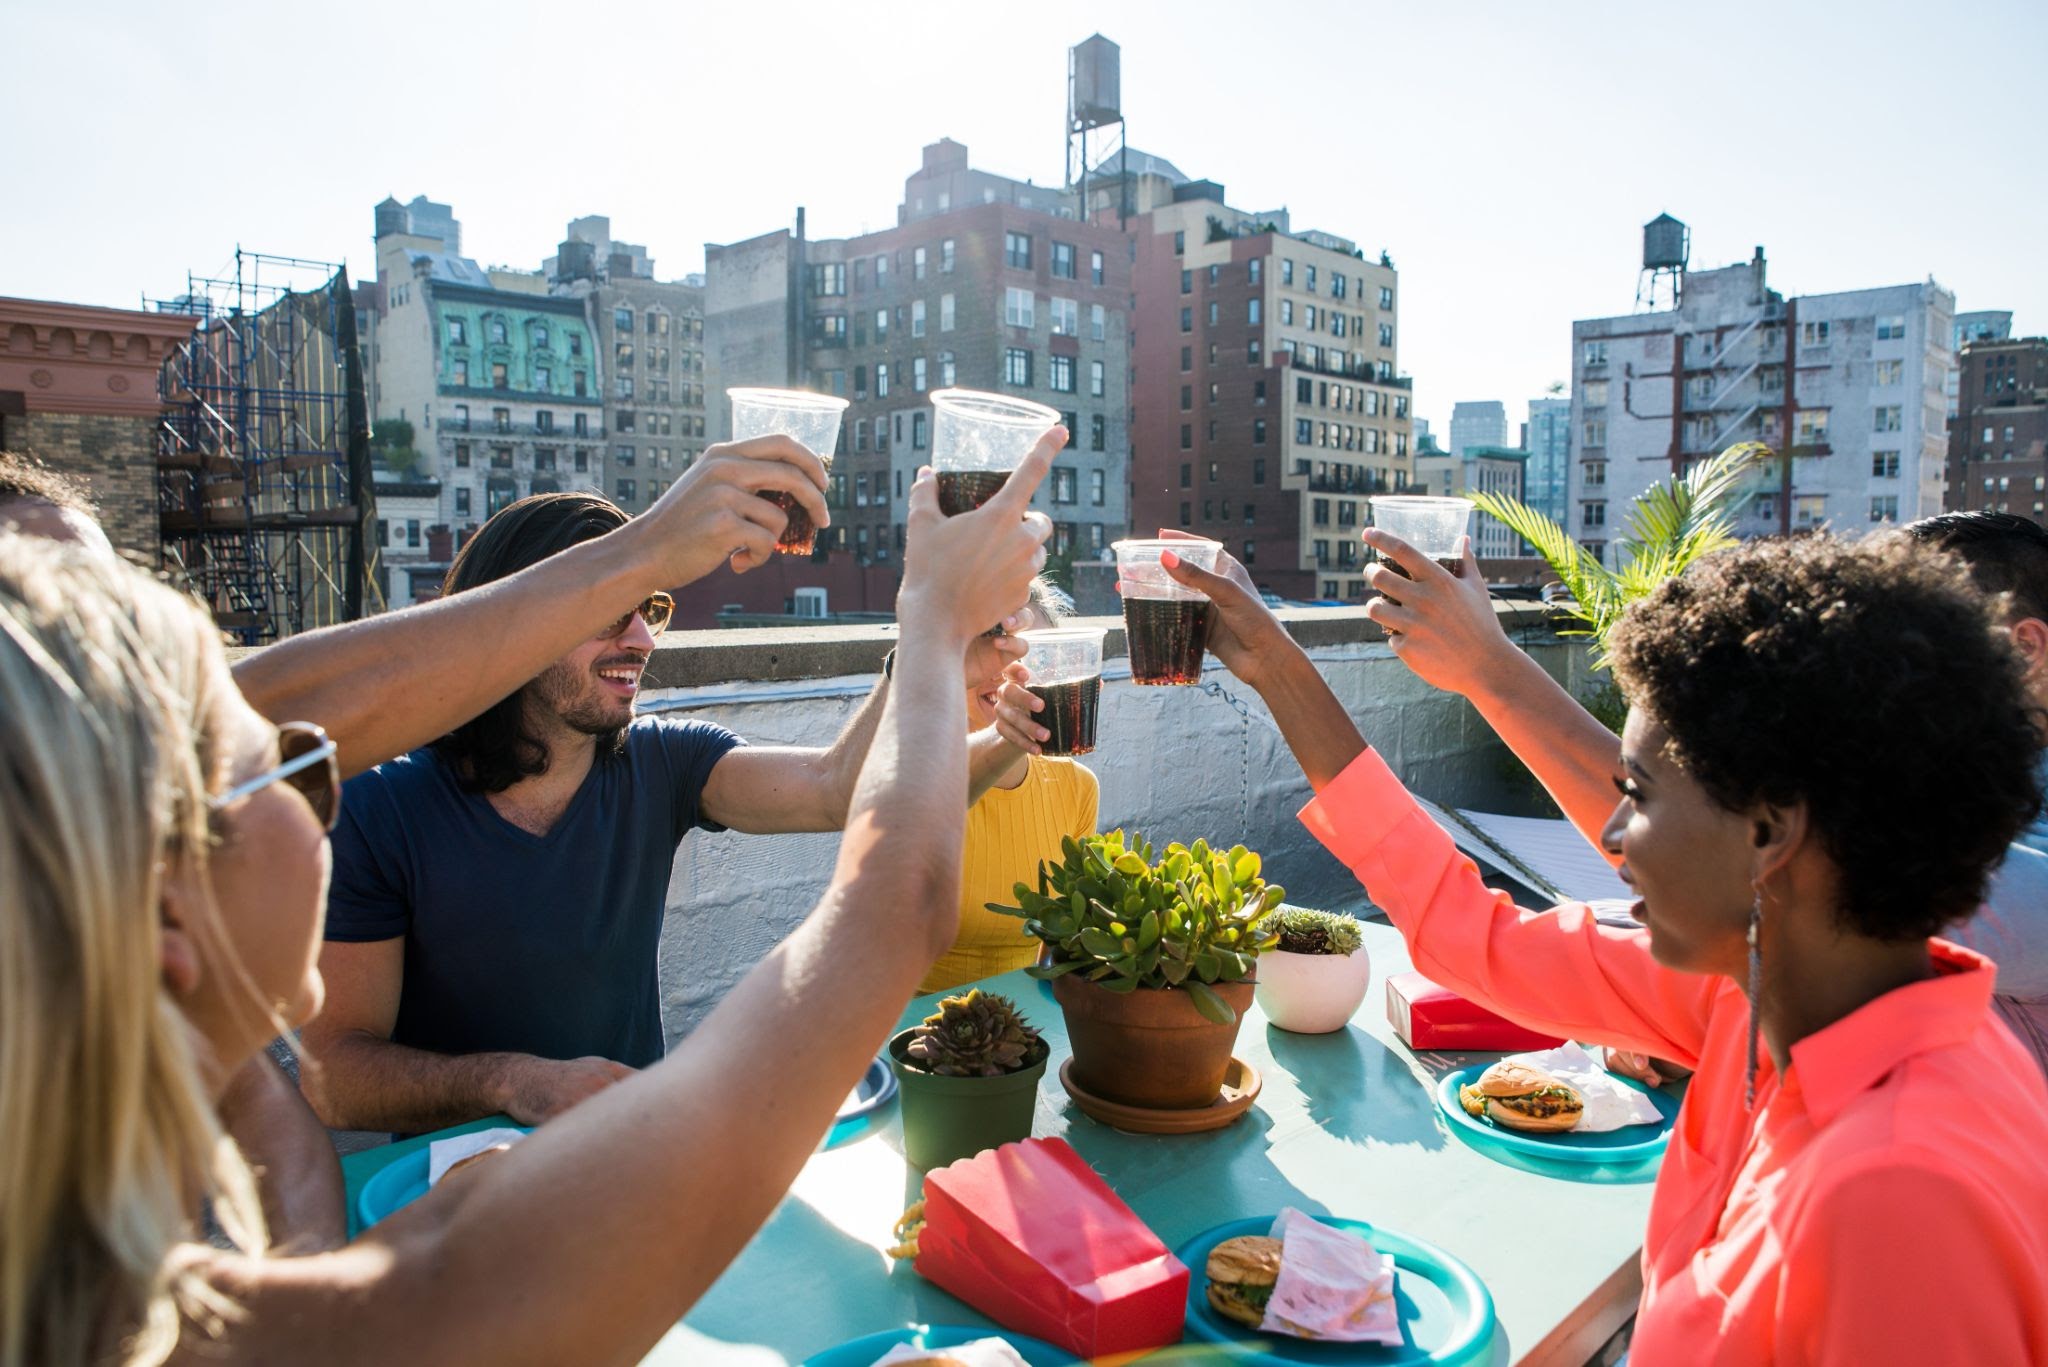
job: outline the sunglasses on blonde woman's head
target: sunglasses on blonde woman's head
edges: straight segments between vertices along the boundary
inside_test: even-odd
[[[645,621],[651,634],[660,635],[673,616],[675,604],[673,598],[665,592],[654,592],[632,610],[622,615],[597,633],[598,639],[613,639],[627,630],[634,616],[638,615]]]
[[[336,744],[319,725],[306,722],[286,722],[277,726],[281,763],[209,800],[210,807],[217,811],[274,783],[285,781],[305,798],[326,830],[332,831],[338,818],[341,798],[341,785]]]

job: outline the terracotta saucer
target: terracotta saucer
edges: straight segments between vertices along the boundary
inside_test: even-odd
[[[1233,1056],[1225,1075],[1223,1087],[1217,1099],[1208,1106],[1188,1109],[1164,1109],[1133,1106],[1104,1099],[1084,1090],[1073,1080],[1071,1056],[1060,1065],[1059,1080],[1078,1108],[1091,1118],[1122,1131],[1151,1134],[1194,1133],[1222,1128],[1233,1122],[1253,1104],[1263,1086],[1259,1072],[1248,1063]]]

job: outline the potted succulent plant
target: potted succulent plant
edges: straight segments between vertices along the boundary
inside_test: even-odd
[[[1295,1033],[1329,1033],[1344,1028],[1366,997],[1371,967],[1354,918],[1309,908],[1283,907],[1270,919],[1278,941],[1262,955],[1255,999],[1271,1024]]]
[[[1221,1091],[1243,1012],[1252,1002],[1254,962],[1275,938],[1266,922],[1285,892],[1262,881],[1260,857],[1240,846],[1226,851],[1172,844],[1157,859],[1150,843],[1118,831],[1064,843],[1062,864],[1041,863],[1036,891],[1019,883],[1017,907],[989,904],[992,911],[1022,917],[1027,931],[1049,947],[1049,961],[1027,971],[1050,982],[1065,1017],[1072,1054],[1072,1080],[1089,1093],[1130,1107],[1189,1109],[1210,1105]]]
[[[975,990],[943,999],[937,1011],[891,1039],[887,1050],[900,1086],[905,1155],[913,1165],[928,1171],[1031,1134],[1037,1087],[1045,1069],[1050,1049],[1007,997]]]

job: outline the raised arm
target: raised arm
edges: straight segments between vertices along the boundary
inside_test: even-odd
[[[725,562],[741,573],[767,562],[787,515],[756,492],[775,489],[797,497],[820,527],[828,525],[822,465],[801,446],[779,435],[712,447],[648,511],[606,537],[571,548],[518,574],[442,600],[289,638],[243,659],[233,667],[236,683],[255,709],[273,721],[308,720],[322,724],[336,741],[344,773],[353,775],[446,733],[507,696],[651,591],[688,584]]]
[[[1389,630],[1390,650],[1428,684],[1464,696],[1542,784],[1583,837],[1606,857],[1599,834],[1614,806],[1612,776],[1618,738],[1504,633],[1467,540],[1462,575],[1454,576],[1392,534],[1370,527],[1361,536],[1372,549],[1392,557],[1410,577],[1376,563],[1366,568],[1367,581],[1379,596],[1368,603],[1367,614]]]
[[[217,1255],[208,1272],[248,1313],[225,1332],[234,1360],[477,1360],[537,1362],[637,1360],[704,1291],[774,1208],[956,928],[967,789],[965,696],[959,682],[968,640],[1019,602],[1042,562],[1049,523],[1027,503],[1049,464],[1050,452],[1030,458],[1000,494],[977,512],[943,519],[928,471],[913,489],[902,601],[906,609],[894,680],[854,800],[831,886],[809,918],[756,966],[666,1061],[581,1105],[463,1183],[437,1191],[373,1229],[349,1249],[320,1259],[262,1262]]]

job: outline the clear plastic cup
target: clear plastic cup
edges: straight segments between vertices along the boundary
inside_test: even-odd
[[[847,400],[805,391],[755,388],[733,388],[726,391],[732,405],[732,432],[734,441],[769,435],[787,435],[818,457],[829,473]],[[777,550],[790,554],[811,554],[816,530],[808,511],[790,495],[774,490],[759,495],[786,511],[788,524],[777,542]]]
[[[1103,628],[1059,627],[1021,632],[1018,636],[1028,650],[1022,661],[1029,674],[1029,691],[1046,703],[1035,719],[1052,734],[1041,746],[1046,755],[1078,755],[1095,749],[1101,687]]]
[[[942,389],[931,394],[934,411],[931,463],[936,475],[941,509],[949,516],[969,511],[991,499],[1046,432],[1062,423],[1061,414],[1046,406],[1000,394],[961,389]]]
[[[1473,501],[1457,497],[1398,495],[1370,498],[1374,526],[1394,534],[1456,576],[1463,564],[1457,541],[1465,534]],[[1407,575],[1392,559],[1376,557],[1390,568]]]
[[[1122,597],[1128,650],[1134,683],[1142,685],[1185,685],[1199,683],[1212,611],[1208,596],[1174,581],[1159,560],[1169,550],[1196,568],[1214,571],[1223,543],[1206,539],[1129,539],[1112,543],[1118,566],[1118,589]]]

